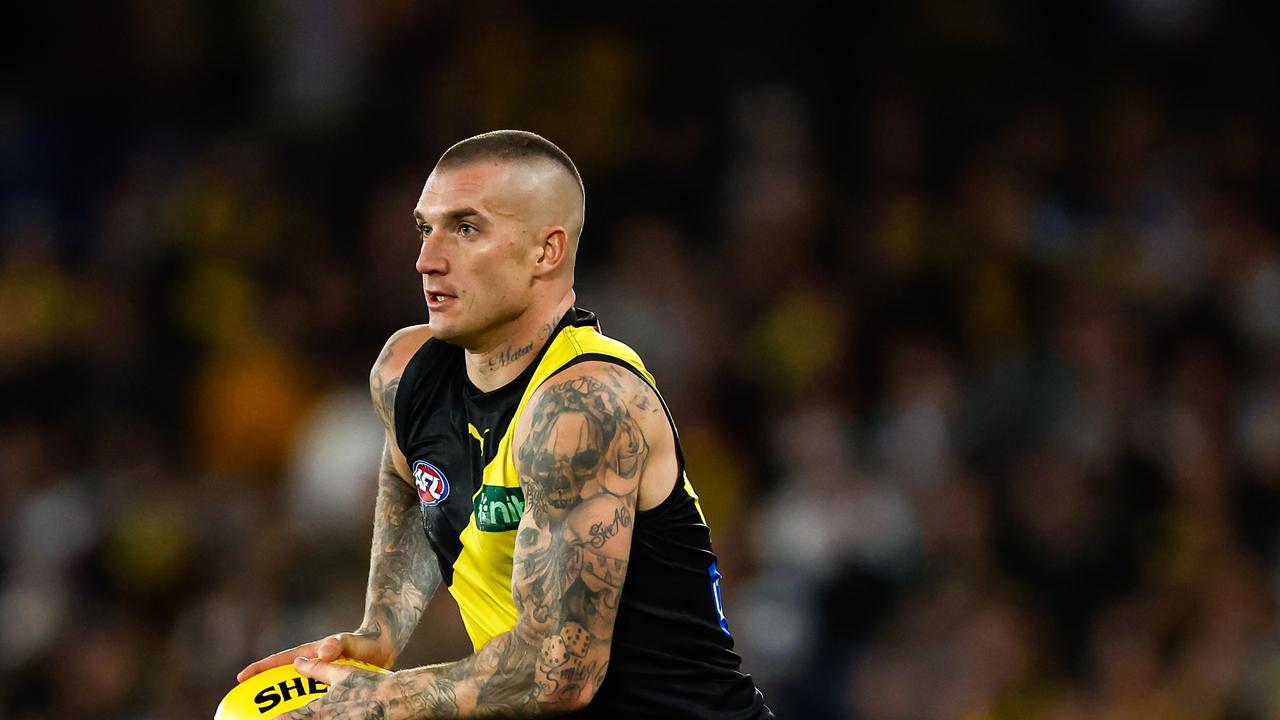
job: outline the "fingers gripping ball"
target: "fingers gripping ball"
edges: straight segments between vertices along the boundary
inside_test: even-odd
[[[291,663],[266,670],[244,681],[227,693],[216,710],[214,720],[266,720],[299,708],[320,697],[328,691],[328,685],[300,674]],[[366,670],[385,673],[389,671],[371,664],[344,658],[333,661]]]

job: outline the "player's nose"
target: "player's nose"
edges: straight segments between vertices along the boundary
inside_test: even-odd
[[[427,239],[421,243],[420,251],[415,266],[417,271],[422,275],[435,274],[444,274],[449,269],[446,260],[441,252],[440,243]]]

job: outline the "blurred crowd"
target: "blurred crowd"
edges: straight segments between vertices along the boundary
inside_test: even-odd
[[[644,357],[674,411],[724,574],[726,613],[743,661],[780,717],[880,719],[1266,718],[1280,715],[1280,155],[1275,133],[1280,74],[1266,50],[1268,18],[1204,1],[1074,3],[1069,10],[987,2],[920,2],[853,11],[840,5],[687,9],[676,2],[607,9],[581,4],[351,2],[345,0],[191,1],[83,7],[72,22],[42,8],[6,30],[0,132],[0,720],[209,717],[243,665],[270,652],[360,623],[381,434],[363,382],[387,334],[425,319],[410,211],[432,162],[452,141],[499,126],[537,130],[565,148],[583,170],[588,198],[577,298]],[[470,649],[447,593],[438,594],[400,665],[460,658]]]

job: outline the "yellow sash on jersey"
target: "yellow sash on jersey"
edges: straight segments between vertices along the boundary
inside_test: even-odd
[[[518,404],[513,417],[499,443],[495,458],[484,468],[481,488],[473,495],[473,512],[467,527],[460,534],[462,550],[453,567],[453,581],[450,590],[460,608],[463,621],[475,649],[479,650],[493,638],[514,628],[517,618],[511,586],[517,522],[524,506],[505,490],[520,488],[512,447],[515,430],[531,396],[542,383],[576,357],[586,354],[598,354],[618,359],[635,368],[656,388],[656,384],[636,353],[623,343],[600,334],[594,326],[567,326],[555,336],[541,359]],[[697,500],[686,476],[683,487]],[[511,527],[504,531],[482,528]]]

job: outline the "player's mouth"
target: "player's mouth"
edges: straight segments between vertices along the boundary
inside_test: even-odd
[[[445,308],[457,299],[455,296],[443,293],[435,292],[427,292],[427,303],[430,310],[439,310]]]

